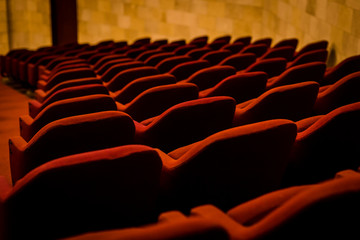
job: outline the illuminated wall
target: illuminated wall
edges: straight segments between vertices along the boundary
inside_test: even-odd
[[[1,14],[0,16],[1,21],[0,26],[0,53],[5,55],[8,49],[24,48],[35,49],[42,46],[48,46],[52,44],[51,37],[50,5],[50,1],[38,0],[7,0],[9,1],[0,0],[0,10]],[[7,14],[4,14],[2,13],[7,9]],[[3,40],[8,38],[8,42]],[[8,19],[8,24],[6,19],[6,15]],[[6,9],[6,1],[8,5]]]
[[[79,41],[95,43],[104,39],[127,40],[132,41],[139,37],[150,36],[154,39],[165,38],[172,40],[183,38],[188,39],[204,34],[208,35],[212,38],[225,34],[230,34],[234,37],[251,35],[255,38],[271,36],[276,41],[288,37],[297,37],[300,41],[300,47],[309,42],[324,39],[329,40],[331,49],[335,49],[337,61],[360,52],[360,0],[354,0],[89,0],[78,0]]]
[[[7,15],[7,9],[6,0],[0,0],[0,54],[2,54],[6,53],[9,49],[8,34]]]

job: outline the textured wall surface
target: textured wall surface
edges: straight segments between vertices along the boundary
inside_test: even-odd
[[[337,61],[360,52],[360,0],[355,0],[78,0],[79,42],[95,43],[104,39],[126,40],[131,41],[144,36],[150,36],[154,39],[166,38],[173,40],[184,38],[188,40],[194,37],[205,34],[209,35],[210,39],[225,34],[231,34],[234,38],[250,34],[253,38],[272,37],[275,42],[283,38],[296,37],[301,41],[299,47],[310,42],[325,39],[329,41],[329,49],[335,50],[336,55],[332,55]]]
[[[9,48],[8,35],[7,14],[7,9],[6,0],[0,0],[0,54],[4,54],[4,53],[8,52]]]
[[[31,49],[35,49],[42,46],[48,46],[52,44],[51,39],[51,31],[50,8],[50,1],[38,0],[7,0],[8,4],[9,32],[9,43],[10,49],[19,48],[25,47]]]

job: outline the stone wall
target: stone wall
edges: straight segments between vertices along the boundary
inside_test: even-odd
[[[247,35],[251,35],[255,39],[263,37],[272,37],[275,42],[284,38],[297,37],[300,41],[299,47],[311,42],[323,39],[328,40],[333,59],[338,62],[346,57],[360,53],[360,0],[355,0],[78,0],[79,41],[93,43],[106,39],[125,40],[132,41],[143,36],[150,36],[154,39],[166,38],[172,40],[184,38],[188,40],[194,37],[205,34],[209,35],[211,39],[224,34],[231,34],[234,38]]]
[[[4,25],[7,30],[4,34],[8,40],[8,44],[0,45],[0,54],[5,54],[10,49],[22,48],[35,49],[44,46],[48,46],[52,44],[51,37],[50,3],[49,1],[39,0],[8,0],[8,1],[1,0],[0,5],[0,11],[2,11],[2,5],[6,5],[2,2],[7,2],[7,14],[2,14],[0,15],[1,21],[0,26],[0,35]],[[2,18],[7,15],[8,21]],[[2,37],[0,40],[0,44],[3,43]]]
[[[0,0],[0,54],[4,54],[4,53],[8,52],[9,48],[8,35],[7,13],[7,7],[6,0]]]

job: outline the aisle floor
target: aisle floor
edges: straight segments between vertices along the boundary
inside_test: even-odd
[[[11,180],[9,160],[9,156],[8,139],[13,136],[19,136],[19,116],[28,114],[27,104],[30,99],[26,94],[26,90],[21,88],[20,85],[13,84],[6,79],[2,79],[0,82],[0,175],[5,176],[8,180],[10,184]]]

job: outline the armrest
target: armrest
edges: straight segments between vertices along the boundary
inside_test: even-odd
[[[117,108],[118,111],[125,111],[126,110],[126,106],[116,101],[115,101]]]
[[[248,100],[244,102],[240,103],[236,105],[236,109],[239,109],[244,108],[250,104],[253,100],[254,99],[249,99],[251,100]]]
[[[344,170],[336,173],[335,178],[351,177],[358,177],[360,176],[360,172],[358,171],[356,171],[348,169],[349,170]]]
[[[197,142],[190,144],[176,149],[172,151],[169,154],[168,152],[168,156],[172,157],[174,159],[178,159],[182,156],[194,146]]]
[[[300,120],[296,122],[297,128],[297,132],[301,132],[305,130],[313,124],[324,115],[316,115],[318,116],[314,116]]]
[[[192,209],[191,210],[190,218],[193,217],[198,217],[208,219],[210,219],[214,221],[226,229],[231,238],[229,239],[238,239],[237,236],[239,236],[239,232],[244,230],[246,228],[240,224],[233,219],[225,213],[216,207],[212,205],[204,205],[202,206],[196,207]]]
[[[175,211],[169,211],[162,213],[159,215],[158,220],[160,222],[170,222],[178,220],[182,220],[187,219],[187,215],[186,217],[182,212],[174,210]]]
[[[43,102],[46,96],[46,94],[42,89],[39,89],[35,90],[35,99],[39,102]]]
[[[156,117],[153,117],[146,119],[142,121],[141,122],[142,125],[147,126],[152,123],[154,119],[155,119],[159,116],[154,116]]]
[[[24,158],[24,151],[26,147],[27,143],[26,142],[23,138],[18,136],[19,137],[14,137],[9,139],[9,147],[10,165],[11,173],[13,184],[24,175],[25,171]]]
[[[45,90],[47,82],[43,80],[39,80],[37,84],[37,88],[40,89]]]
[[[20,132],[20,136],[22,136],[27,142],[31,135],[31,127],[30,127],[34,121],[34,119],[28,115],[24,115],[19,117]]]
[[[35,118],[39,112],[40,109],[42,105],[39,101],[33,100],[31,100],[28,102],[29,114],[32,118]]]
[[[239,205],[231,209],[226,213],[237,222],[244,225],[250,225],[260,220],[273,210],[291,198],[304,190],[309,188],[312,185],[308,185],[304,186],[297,186],[284,189],[272,192]]]

